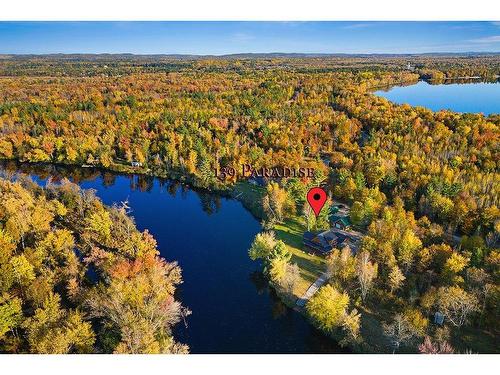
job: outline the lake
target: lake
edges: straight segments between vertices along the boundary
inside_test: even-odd
[[[446,109],[457,112],[468,113],[482,113],[486,115],[494,113],[500,113],[500,82],[495,82],[491,83],[487,82],[450,83],[442,84],[430,84],[422,80],[414,85],[393,87],[387,90],[379,90],[374,93],[398,104],[408,103],[413,106],[422,106],[435,111]]]
[[[187,327],[181,322],[176,328],[174,334],[176,340],[188,344],[192,353],[327,353],[346,352],[333,341],[312,327],[303,316],[281,303],[262,276],[259,263],[249,260],[248,249],[254,237],[261,229],[260,224],[238,201],[204,192],[197,192],[177,182],[137,175],[122,175],[85,168],[72,168],[48,165],[29,165],[10,162],[0,164],[0,170],[26,173],[43,186],[49,177],[55,182],[65,176],[85,189],[94,189],[103,202],[109,205],[127,200],[139,230],[149,229],[156,239],[162,256],[169,261],[177,261],[182,269],[184,283],[179,286],[176,297],[193,312],[186,320]]]

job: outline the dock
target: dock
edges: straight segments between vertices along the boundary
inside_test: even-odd
[[[300,307],[304,307],[307,302],[319,289],[324,284],[325,284],[329,277],[328,276],[328,272],[324,272],[314,283],[312,283],[305,293],[296,301],[296,306]]]

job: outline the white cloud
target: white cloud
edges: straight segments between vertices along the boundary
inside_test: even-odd
[[[475,43],[486,44],[496,43],[500,43],[500,35],[493,35],[495,36],[491,36],[474,39],[469,40],[469,42]]]
[[[253,35],[245,33],[239,32],[231,35],[231,40],[237,42],[247,42],[254,39],[256,38]]]
[[[345,29],[359,29],[371,27],[373,26],[373,23],[353,23],[355,24],[346,25],[341,28]]]
[[[295,27],[304,25],[305,24],[309,23],[309,21],[276,21],[277,23],[282,25],[285,26]]]

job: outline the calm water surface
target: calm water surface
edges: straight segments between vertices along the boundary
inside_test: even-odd
[[[51,166],[30,166],[11,163],[3,164],[0,168],[27,173],[36,181],[43,185],[49,177],[56,180],[66,176],[86,189],[95,189],[96,195],[109,205],[127,200],[139,230],[149,229],[156,239],[162,256],[171,261],[178,261],[182,269],[184,283],[179,286],[177,298],[193,312],[187,319],[187,328],[182,322],[176,327],[175,336],[178,341],[189,344],[192,353],[333,353],[342,351],[333,340],[327,338],[310,326],[301,315],[282,304],[268,287],[260,272],[260,266],[249,259],[247,252],[253,238],[261,229],[259,223],[238,201],[204,193],[196,192],[178,183],[142,176],[127,176],[87,169],[79,169]]]
[[[500,113],[500,82],[489,83],[483,82],[441,84],[433,85],[421,80],[416,84],[408,86],[401,86],[392,88],[388,90],[379,90],[374,93],[386,98],[396,103],[401,104],[406,103],[415,106],[422,106],[435,111],[446,109],[457,112],[468,113],[482,113],[486,115],[494,113]]]

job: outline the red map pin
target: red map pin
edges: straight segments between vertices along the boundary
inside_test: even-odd
[[[307,194],[307,200],[310,205],[315,213],[316,217],[318,216],[325,203],[327,199],[327,195],[326,193],[322,188],[318,187],[312,187]]]

